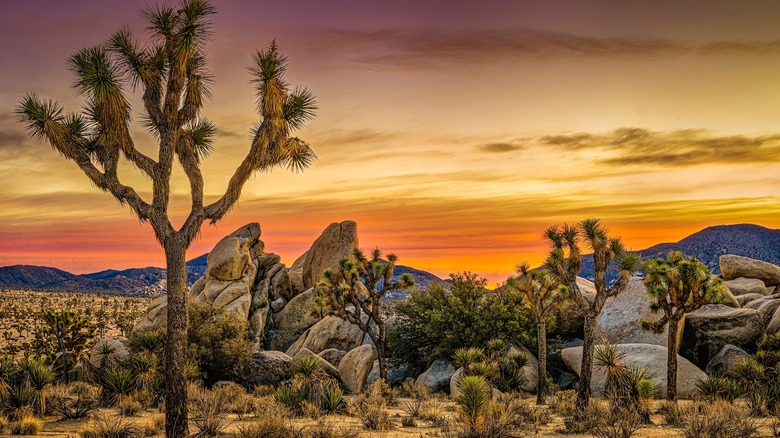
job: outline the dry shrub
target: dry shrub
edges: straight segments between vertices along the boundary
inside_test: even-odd
[[[413,399],[408,399],[400,402],[400,407],[410,418],[414,419],[419,417],[422,404],[422,400],[411,398]]]
[[[319,421],[314,425],[309,427],[304,430],[304,436],[307,438],[359,438],[360,434],[358,430],[343,428],[336,428],[333,424]]]
[[[227,414],[229,401],[226,397],[226,393],[216,390],[208,390],[196,385],[191,385],[188,389],[188,394],[191,420],[201,436],[216,436],[222,433],[228,424]]]
[[[39,434],[43,427],[43,421],[30,415],[26,415],[13,422],[9,423],[8,427],[11,435],[35,435]]]
[[[353,403],[351,407],[352,414],[360,419],[366,429],[370,430],[383,431],[390,430],[392,426],[387,408],[387,403],[383,394],[383,386],[378,383],[382,380],[378,380],[370,385],[368,389],[353,399]]]
[[[120,415],[128,417],[134,416],[143,410],[143,405],[135,397],[131,396],[121,396],[118,401],[117,406],[117,410]]]
[[[598,438],[630,438],[637,430],[643,426],[644,422],[640,413],[634,408],[628,407],[609,411],[609,415],[596,422],[594,428],[590,431]]]
[[[576,399],[576,391],[572,390],[556,391],[550,401],[550,405],[553,411],[558,415],[562,417],[568,417],[574,414]]]
[[[420,400],[424,400],[430,397],[431,393],[430,389],[411,378],[408,378],[401,384],[400,389],[400,393],[405,396],[415,399]]]
[[[56,385],[49,389],[47,406],[51,411],[60,415],[65,419],[78,419],[86,417],[96,410],[100,402],[100,389],[96,386],[81,382],[76,382],[69,385]]]
[[[445,416],[446,407],[445,403],[439,398],[435,396],[430,397],[422,400],[419,409],[419,419],[430,422],[433,426],[442,426],[446,421],[446,414]]]
[[[304,438],[302,430],[292,425],[290,421],[290,414],[288,410],[270,399],[268,404],[260,403],[266,408],[258,411],[257,416],[251,424],[239,426],[237,430],[231,435],[237,438]]]
[[[402,427],[405,427],[412,428],[416,427],[416,423],[415,418],[407,415],[408,416],[402,416],[401,419],[401,423]]]
[[[685,438],[707,437],[712,438],[750,438],[758,436],[758,425],[755,420],[750,417],[750,411],[721,400],[710,404],[694,403],[684,411],[682,424],[679,426]]]
[[[119,418],[104,419],[106,418],[99,419],[87,425],[82,431],[80,435],[83,438],[137,438],[143,436],[143,432],[136,424],[125,418],[117,417]]]

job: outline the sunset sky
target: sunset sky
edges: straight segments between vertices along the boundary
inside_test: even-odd
[[[188,254],[191,258],[208,251],[219,238],[246,222],[260,221],[266,248],[290,264],[331,221],[357,220],[362,247],[395,251],[401,263],[442,275],[468,269],[500,282],[521,261],[541,262],[547,248],[540,235],[548,225],[598,216],[634,250],[678,239],[713,224],[751,223],[780,228],[780,2],[772,1],[419,1],[301,1],[267,2],[219,0],[208,56],[215,84],[204,114],[220,127],[216,149],[204,165],[207,201],[218,197],[249,146],[248,131],[257,119],[254,93],[246,67],[255,48],[265,48],[274,37],[289,60],[288,81],[312,88],[321,106],[316,119],[297,135],[309,141],[320,159],[306,172],[297,174],[278,169],[251,179],[238,206],[219,226],[206,226]],[[0,264],[52,265],[78,274],[116,267],[164,266],[164,256],[148,225],[142,225],[109,195],[98,192],[77,168],[46,145],[29,139],[13,114],[13,108],[27,90],[59,100],[69,111],[81,108],[65,60],[82,47],[100,43],[125,24],[145,38],[141,10],[152,1],[33,1],[0,3]],[[189,209],[187,180],[179,170],[175,178],[173,207],[179,224]],[[120,176],[148,197],[150,185],[128,165]],[[136,142],[151,154],[154,145],[141,125],[133,126]]]

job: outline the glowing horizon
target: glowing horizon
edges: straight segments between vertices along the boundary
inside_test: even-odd
[[[220,128],[215,151],[204,163],[206,201],[216,199],[248,147],[248,132],[257,117],[246,67],[255,48],[265,47],[274,37],[289,60],[289,81],[310,87],[319,98],[319,116],[297,135],[311,142],[320,160],[301,175],[278,170],[257,176],[247,184],[238,207],[217,227],[206,226],[187,254],[189,259],[208,251],[219,238],[248,222],[260,221],[267,250],[281,255],[288,267],[331,222],[356,219],[363,248],[379,247],[400,257],[399,263],[441,275],[468,269],[499,282],[521,261],[540,262],[548,249],[540,234],[549,226],[596,216],[635,250],[680,239],[707,226],[747,222],[780,229],[780,80],[780,31],[771,18],[780,14],[780,3],[655,2],[648,4],[558,2],[415,2],[405,0],[388,4],[347,1],[265,5],[234,0],[217,2],[213,39],[208,48],[214,95],[203,111]],[[140,10],[146,4],[42,1],[0,4],[0,59],[5,60],[0,81],[0,265],[40,264],[79,273],[165,264],[149,225],[141,225],[109,195],[98,192],[77,169],[45,144],[30,140],[12,115],[13,108],[26,90],[59,100],[70,111],[81,107],[64,60],[81,47],[100,43],[125,24],[144,38]],[[180,221],[188,208],[186,179],[179,170],[173,183],[172,210]],[[148,199],[150,185],[127,164],[120,176]],[[151,151],[153,143],[136,122],[132,131],[140,148]],[[140,119],[139,105],[134,105],[134,121]]]

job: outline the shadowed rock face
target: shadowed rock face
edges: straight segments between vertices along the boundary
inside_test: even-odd
[[[753,350],[757,341],[764,333],[764,324],[757,310],[744,308],[737,309],[718,304],[709,304],[686,316],[680,348],[680,354],[702,368],[706,367],[709,362],[727,343],[749,351]]]

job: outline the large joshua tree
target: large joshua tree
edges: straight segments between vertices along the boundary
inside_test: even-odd
[[[358,326],[371,340],[377,350],[380,378],[387,380],[386,350],[387,340],[386,318],[381,307],[383,298],[389,291],[414,288],[415,283],[413,277],[407,273],[402,274],[397,281],[392,281],[397,255],[388,254],[386,263],[380,260],[381,252],[378,248],[372,251],[370,259],[365,256],[362,250],[355,249],[353,255],[354,261],[346,258],[341,260],[337,269],[326,269],[322,275],[322,280],[318,286],[337,316]]]
[[[667,400],[676,400],[677,366],[677,357],[679,324],[686,314],[694,311],[709,303],[720,302],[723,298],[725,286],[722,279],[712,276],[707,266],[695,258],[686,258],[682,252],[672,251],[667,256],[666,261],[662,258],[647,260],[643,265],[645,276],[644,283],[651,301],[651,310],[655,312],[662,311],[663,315],[657,321],[642,321],[642,327],[660,334],[668,326],[667,391]]]
[[[170,437],[187,436],[186,378],[187,308],[185,252],[206,220],[213,224],[222,219],[238,200],[244,184],[256,172],[283,165],[298,171],[307,167],[315,157],[307,143],[289,134],[314,116],[316,101],[307,89],[291,89],[284,79],[287,59],[278,52],[274,41],[267,50],[256,51],[249,68],[256,91],[260,120],[253,128],[248,152],[230,179],[226,191],[215,202],[205,205],[201,162],[214,147],[215,126],[200,113],[209,93],[210,78],[203,46],[211,34],[210,16],[216,11],[207,0],[183,0],[177,7],[159,6],[143,11],[148,24],[149,38],[143,45],[134,40],[129,30],[123,28],[102,44],[80,50],[68,60],[76,78],[75,87],[85,100],[84,112],[67,114],[57,102],[42,99],[32,92],[23,98],[16,111],[33,138],[46,140],[65,158],[74,162],[98,189],[111,193],[121,204],[127,204],[142,222],[149,222],[166,254],[168,307],[166,355],[166,434]],[[178,230],[170,221],[169,208],[172,169],[177,158],[190,182],[191,211]],[[159,146],[156,159],[139,151],[130,135],[131,108],[127,93],[141,86],[144,124]],[[151,180],[151,201],[143,199],[135,189],[121,182],[117,170],[121,156]]]
[[[547,372],[546,367],[547,345],[547,330],[546,321],[552,312],[563,304],[568,297],[568,288],[556,282],[552,275],[546,270],[532,270],[526,261],[517,266],[517,276],[508,277],[506,284],[507,288],[520,292],[529,308],[533,311],[537,324],[538,367],[537,388],[537,396],[536,403],[540,405],[544,404],[547,391]]]
[[[596,219],[586,219],[573,226],[565,224],[561,227],[554,226],[546,230],[545,235],[550,242],[552,248],[546,263],[546,267],[559,283],[567,287],[571,298],[584,313],[584,339],[581,369],[576,404],[578,415],[584,415],[590,399],[592,370],[595,344],[595,330],[597,321],[607,299],[618,295],[627,288],[631,275],[637,270],[641,258],[627,251],[619,237],[610,237],[607,229]],[[582,254],[579,243],[583,241],[593,251],[594,267],[594,282],[596,294],[592,302],[585,298],[580,290],[576,280],[582,265]],[[608,268],[613,261],[617,264],[618,278],[613,282],[607,285],[606,274]]]

